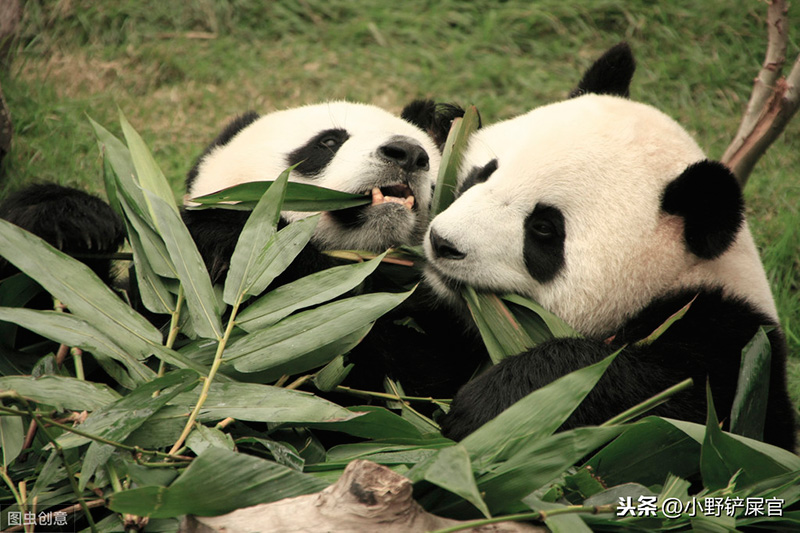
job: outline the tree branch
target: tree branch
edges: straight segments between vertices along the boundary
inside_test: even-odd
[[[744,187],[755,164],[782,132],[798,109],[798,82],[800,82],[800,56],[796,59],[791,72],[787,78],[781,76],[786,57],[788,34],[787,4],[785,0],[773,0],[768,4],[767,20],[768,42],[764,63],[754,82],[753,90],[739,128],[734,139],[721,158],[722,162],[729,166],[741,183]]]

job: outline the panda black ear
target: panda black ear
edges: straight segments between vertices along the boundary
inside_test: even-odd
[[[734,241],[744,219],[744,202],[739,184],[732,172],[723,164],[715,161],[703,160],[690,166],[666,187],[661,200],[662,209],[667,213],[681,216],[684,221],[684,235],[688,249],[697,256],[706,259],[713,259],[724,253]]]
[[[428,133],[441,151],[443,148],[451,127],[453,120],[464,115],[464,109],[454,104],[442,103],[437,103],[432,100],[416,100],[405,106],[401,113],[401,118],[419,127]]]
[[[628,97],[630,84],[635,70],[635,62],[631,48],[626,42],[621,42],[608,50],[585,72],[580,82],[569,94],[570,99],[585,94],[604,94]]]

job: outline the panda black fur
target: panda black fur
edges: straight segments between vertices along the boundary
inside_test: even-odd
[[[589,71],[569,100],[536,109],[519,117],[484,128],[471,138],[463,166],[460,197],[432,221],[424,246],[429,263],[425,278],[441,298],[457,305],[460,286],[500,293],[517,293],[534,299],[570,323],[584,337],[551,340],[500,362],[460,389],[442,425],[445,435],[460,440],[530,392],[625,347],[593,391],[564,424],[563,429],[602,422],[690,376],[695,386],[653,410],[654,414],[703,423],[706,417],[705,383],[709,381],[718,415],[727,425],[739,373],[741,350],[762,325],[769,328],[772,356],[764,441],[792,450],[795,443],[795,413],[787,394],[785,370],[786,348],[768,282],[743,215],[743,201],[736,179],[725,166],[709,160],[681,126],[654,108],[625,99],[634,63],[626,44],[614,48]],[[687,314],[650,345],[635,345],[691,301]]]

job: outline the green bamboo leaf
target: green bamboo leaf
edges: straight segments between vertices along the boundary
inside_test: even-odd
[[[140,384],[155,378],[155,372],[95,328],[89,323],[71,314],[52,311],[39,311],[21,308],[0,308],[0,320],[13,322],[39,334],[44,337],[69,346],[78,347],[85,351],[112,358],[124,364],[133,380]]]
[[[253,272],[258,276],[251,282],[248,294],[258,295],[264,292],[269,285],[289,266],[309,242],[322,215],[314,215],[294,222],[277,232],[272,241],[258,258],[259,265]]]
[[[376,293],[357,296],[334,302],[287,317],[273,326],[250,334],[234,342],[226,349],[224,357],[226,362],[232,362],[237,371],[250,372],[280,368],[281,373],[294,358],[324,347],[334,341],[363,330],[378,318],[404,301],[412,292],[396,293]],[[318,365],[325,364],[338,354],[334,352],[329,359],[318,363]]]
[[[286,187],[285,197],[283,201],[283,209],[291,211],[329,211],[371,204],[371,196],[353,194],[303,183],[289,182]],[[240,184],[217,192],[192,199],[192,201],[201,204],[201,208],[210,207],[220,207],[225,208],[232,207],[238,204],[225,204],[221,202],[241,202],[244,207],[251,209],[273,182],[269,181],[260,181]]]
[[[69,410],[80,411],[94,411],[119,399],[120,395],[104,384],[94,383],[75,378],[52,375],[45,375],[40,377],[26,376],[8,376],[0,378],[0,389],[16,391],[20,395],[37,403],[54,406],[59,411]]]
[[[736,392],[732,405],[731,414],[730,431],[760,441],[763,437],[764,424],[767,412],[768,393],[770,389],[771,349],[770,342],[765,329],[761,326],[753,338],[743,349],[741,363]]]
[[[97,442],[91,442],[84,456],[82,461],[78,486],[80,491],[83,491],[89,482],[95,475],[98,469],[103,467],[108,461],[114,453],[114,447],[106,444],[101,444]]]
[[[9,277],[0,282],[0,306],[7,307],[23,307],[27,305],[29,301],[43,290],[38,284],[25,274],[20,272]],[[17,327],[15,324],[7,322],[0,322],[0,347],[4,346],[13,347],[16,341]]]
[[[773,445],[745,437],[736,434],[723,432],[723,435],[753,450],[762,455],[767,456],[785,471],[800,471],[800,456],[784,449]],[[663,418],[663,420],[679,429],[689,436],[697,442],[702,444],[705,440],[707,431],[706,426],[681,420]]]
[[[258,203],[244,225],[231,258],[230,265],[225,282],[223,298],[230,306],[242,300],[244,296],[258,294],[263,290],[252,293],[252,285],[269,263],[259,261],[259,257],[275,235],[287,182],[291,169],[286,169],[259,199]]]
[[[180,393],[196,386],[199,382],[197,372],[183,369],[174,371],[141,386],[115,402],[104,406],[94,411],[79,427],[83,432],[116,442],[122,442],[136,429],[168,402]],[[58,438],[59,443],[65,450],[91,442],[89,438],[71,433],[67,433]]]
[[[166,201],[146,190],[145,195],[148,199],[161,236],[166,246],[184,290],[187,305],[196,333],[200,336],[208,338],[221,338],[222,332],[219,305],[204,263],[190,234],[177,212]]]
[[[2,451],[2,468],[7,471],[8,467],[12,464],[22,451],[25,438],[25,431],[21,417],[16,416],[0,416],[0,448]],[[1,400],[0,405],[4,405]]]
[[[532,392],[470,435],[462,441],[476,464],[483,466],[508,458],[530,446],[530,443],[552,434],[569,416],[592,389],[619,352],[618,351],[599,362],[570,373],[543,387]]]
[[[195,454],[199,456],[206,450],[213,447],[227,450],[234,451],[235,445],[231,436],[216,428],[211,428],[200,424],[195,427],[186,440],[186,444]]]
[[[130,124],[120,109],[119,116],[120,122],[128,147],[133,165],[136,171],[138,182],[142,189],[148,191],[157,196],[177,214],[178,210],[173,193],[163,173],[141,137]],[[152,200],[145,194],[145,199],[148,203]]]
[[[111,206],[116,209],[120,207],[116,200],[118,188],[117,183],[107,171],[109,168],[121,181],[136,182],[136,172],[132,163],[130,151],[124,143],[102,126],[89,117],[88,119],[94,130],[104,162],[104,177],[107,195]],[[116,211],[122,216],[122,211]]]
[[[326,422],[305,424],[312,429],[320,429],[343,432],[355,436],[370,439],[390,439],[394,441],[401,439],[413,439],[419,442],[423,437],[418,428],[403,418],[382,407],[377,406],[362,405],[347,408],[351,412],[360,415],[349,419],[334,420]]]
[[[679,429],[659,417],[651,416],[627,427],[622,435],[595,455],[587,462],[608,485],[616,485],[628,482],[634,482],[649,486],[662,483],[669,473],[682,477],[687,478],[699,472],[700,446],[698,442]]]
[[[148,212],[146,219],[142,214],[142,209],[135,205],[136,198],[130,194],[128,190],[120,186],[118,199],[125,215],[125,220],[130,240],[136,241],[138,247],[133,249],[135,261],[137,252],[140,256],[139,260],[145,259],[155,273],[162,277],[174,279],[178,278],[177,271],[171,259],[164,241],[155,229]],[[143,198],[144,194],[137,184],[130,187],[136,190]]]
[[[545,513],[544,522],[548,529],[552,533],[592,533],[592,529],[584,522],[580,515],[576,514],[567,514],[552,516],[548,515],[546,511],[551,511],[557,509],[562,509],[568,506],[558,503],[546,502],[538,498],[534,495],[530,495],[522,499],[523,503],[535,511]],[[614,503],[620,502],[616,499]]]
[[[236,321],[237,325],[248,331],[257,331],[272,325],[297,310],[313,306],[328,301],[353,289],[363,282],[379,265],[386,252],[369,261],[330,268],[310,275],[288,284],[276,288],[254,302],[238,315]]]
[[[243,507],[280,500],[286,498],[317,492],[325,488],[327,483],[307,474],[303,474],[285,466],[253,456],[217,448],[209,448],[192,462],[183,474],[169,487],[152,486],[114,493],[110,496],[109,507],[116,512],[127,513],[154,518],[179,516],[189,514],[208,516],[220,515]],[[214,480],[214,490],[208,490],[208,480]]]
[[[521,500],[559,476],[581,459],[619,435],[624,430],[620,427],[583,427],[553,434],[535,441],[529,441],[505,462],[494,463],[489,468],[483,468],[473,460],[473,468],[476,472],[477,484],[487,506],[493,515],[508,514],[528,511],[528,506]],[[471,505],[460,499],[439,493],[430,493],[418,500],[430,512],[456,518],[467,518],[475,515]],[[406,475],[411,479],[415,479],[416,467]]]
[[[32,502],[35,498],[42,502],[41,494],[50,491],[52,485],[65,478],[65,472],[62,466],[63,464],[58,450],[52,449],[40,471],[38,476],[28,496]]]
[[[258,295],[264,292],[273,280],[285,270],[309,242],[319,220],[319,215],[314,215],[294,222],[274,234],[265,247],[253,249],[252,264],[248,267],[247,278],[241,281],[237,281],[236,277],[232,278],[233,282],[230,286],[226,278],[226,302],[231,298],[235,298],[235,290],[230,288],[240,284],[239,290],[248,295]]]
[[[653,343],[656,340],[665,332],[677,321],[683,318],[683,317],[697,297],[696,295],[692,300],[672,315],[662,324],[647,337],[635,343],[635,346],[646,346]]]
[[[222,383],[214,382],[210,387],[207,398],[199,415],[199,419],[204,422],[213,422],[230,417],[238,420],[259,422],[300,424],[350,420],[358,415],[329,401],[309,393],[261,384],[233,382]],[[177,395],[169,404],[182,407],[185,412],[196,404],[199,396],[199,389]]]
[[[0,219],[0,254],[40,284],[52,295],[66,304],[73,314],[87,321],[136,357],[149,355],[152,351],[152,344],[160,344],[162,337],[160,332],[143,317],[130,308],[99,279],[88,267],[57,250],[39,238],[5,221]]]
[[[486,345],[493,363],[497,363],[505,357],[521,353],[536,345],[533,341],[497,295],[489,293],[478,293],[471,287],[467,287],[461,292],[465,301]]]
[[[246,374],[256,372],[252,377],[261,381],[272,382],[283,376],[297,374],[313,370],[329,363],[336,357],[352,350],[368,333],[374,324],[370,322],[355,330],[333,340],[329,340],[325,337],[313,338],[313,334],[305,334],[297,338],[300,343],[292,347],[290,342],[280,347],[281,352],[270,358],[268,368],[260,368],[267,363],[250,361],[248,368],[253,368],[252,372],[239,371]]]
[[[453,122],[444,147],[433,199],[431,205],[431,218],[445,209],[454,201],[457,184],[457,174],[459,165],[468,144],[469,137],[479,126],[479,116],[474,105],[466,109],[463,118],[456,118]]]
[[[354,366],[352,363],[345,364],[344,359],[344,355],[338,355],[320,370],[315,374],[313,381],[315,388],[324,392],[329,392],[333,390],[344,381]]]
[[[501,295],[501,299],[527,309],[534,312],[546,325],[550,332],[551,336],[555,338],[570,337],[576,338],[582,336],[563,320],[534,301],[518,295],[513,294]],[[546,338],[533,338],[538,343],[548,339]]]
[[[487,518],[491,516],[489,511],[478,489],[472,470],[469,454],[464,446],[457,444],[441,450],[430,463],[425,470],[422,476],[425,480],[463,498],[472,504]]]
[[[715,411],[710,386],[706,385],[707,394],[708,416],[705,437],[702,444],[700,463],[700,469],[705,487],[711,490],[716,490],[725,488],[734,476],[738,475],[736,484],[749,485],[770,477],[781,475],[788,471],[769,455],[761,453],[723,432],[720,427]]]

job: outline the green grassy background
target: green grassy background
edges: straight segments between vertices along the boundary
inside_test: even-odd
[[[102,188],[98,151],[86,116],[117,131],[117,113],[120,108],[149,144],[179,196],[184,176],[194,159],[228,119],[250,108],[262,112],[330,99],[366,101],[397,111],[408,101],[419,96],[479,106],[485,124],[507,118],[533,107],[564,97],[593,59],[620,39],[630,41],[639,62],[631,97],[661,108],[693,132],[711,157],[720,157],[735,132],[766,47],[765,2],[717,0],[561,2],[557,0],[500,2],[451,0],[387,2],[383,0],[263,2],[259,0],[158,0],[29,0],[9,67],[0,76],[16,129],[12,152],[4,163],[0,195],[36,180],[55,181],[99,192]],[[749,217],[771,279],[793,359],[790,371],[794,398],[800,403],[800,197],[800,117],[796,119],[757,166],[746,190]],[[800,7],[790,11],[789,63],[798,53]]]

